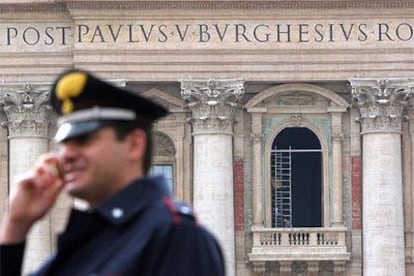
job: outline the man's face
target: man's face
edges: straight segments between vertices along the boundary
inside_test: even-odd
[[[107,198],[119,190],[119,188],[128,180],[124,179],[126,174],[124,170],[128,169],[129,152],[128,139],[121,141],[117,140],[114,129],[110,127],[104,127],[87,134],[67,140],[61,143],[59,153],[62,163],[63,176],[65,188],[71,195],[85,200],[94,205]]]

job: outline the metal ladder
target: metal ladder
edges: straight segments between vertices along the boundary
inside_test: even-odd
[[[272,227],[292,227],[292,194],[291,171],[292,151],[290,147],[286,150],[273,149],[271,153],[272,155],[272,178],[271,182],[272,186]]]

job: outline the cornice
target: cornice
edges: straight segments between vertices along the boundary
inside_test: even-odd
[[[348,9],[401,9],[414,8],[414,1],[391,1],[387,0],[345,1],[332,0],[326,1],[305,0],[301,1],[101,1],[67,0],[60,0],[59,3],[30,3],[18,4],[16,3],[0,4],[0,13],[25,12],[66,12],[68,8],[72,9],[93,10],[129,10],[133,9],[148,10],[243,10],[312,10],[337,9],[341,10]]]
[[[92,9],[120,9],[124,10],[133,9],[146,9],[150,10],[159,9],[186,10],[200,9],[213,10],[217,9],[224,10],[272,10],[287,9],[291,10],[300,9],[366,9],[370,8],[377,9],[390,9],[414,7],[414,1],[386,1],[382,0],[372,1],[338,1],[329,1],[138,1],[89,1],[66,1],[67,5],[71,8]]]
[[[50,4],[44,3],[38,4],[40,3],[27,3],[23,4],[0,4],[0,14],[11,13],[33,13],[52,12],[54,13],[65,12],[67,11],[67,7],[65,3],[56,3]]]

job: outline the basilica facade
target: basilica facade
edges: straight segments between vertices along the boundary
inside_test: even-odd
[[[348,1],[330,0],[276,1],[192,1],[8,0],[0,2],[0,209],[0,218],[7,210],[7,200],[16,176],[26,171],[40,155],[57,148],[52,138],[56,129],[56,116],[48,104],[52,80],[63,70],[74,67],[88,70],[114,84],[150,98],[168,108],[171,114],[156,123],[153,173],[164,174],[175,197],[193,205],[200,222],[208,227],[219,240],[225,255],[228,276],[281,275],[414,275],[414,108],[414,2],[374,0]],[[63,195],[54,210],[33,229],[28,240],[25,271],[35,268],[54,248],[55,234],[63,229],[70,207],[82,208],[82,203]]]

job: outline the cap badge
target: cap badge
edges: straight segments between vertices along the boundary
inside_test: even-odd
[[[83,72],[72,72],[61,78],[58,82],[56,86],[56,95],[58,99],[62,100],[62,105],[61,109],[63,114],[67,114],[73,111],[74,107],[73,103],[70,98],[75,97],[81,94],[84,88],[87,81],[87,75]]]

